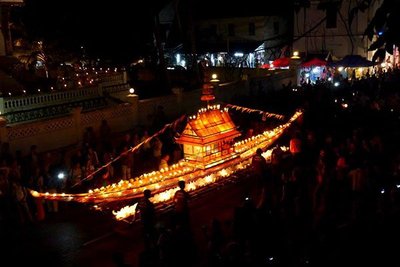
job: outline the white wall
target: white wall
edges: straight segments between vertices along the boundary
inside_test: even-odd
[[[319,2],[314,0],[311,4],[310,8],[307,8],[304,14],[304,9],[300,9],[299,11],[294,13],[294,39],[301,38],[293,44],[293,49],[302,52],[308,52],[313,53],[325,50],[330,52],[335,56],[340,58],[352,53],[368,57],[368,53],[367,49],[370,44],[367,38],[363,38],[363,34],[370,20],[375,13],[376,8],[380,6],[383,0],[376,0],[374,6],[364,12],[359,12],[353,20],[352,26],[349,30],[353,37],[350,39],[346,28],[348,24],[349,12],[354,6],[356,1],[347,0],[343,0],[340,8],[340,12],[337,16],[336,28],[326,29],[326,22],[323,22],[311,32],[307,32],[319,23],[326,15],[326,11],[317,9]],[[340,13],[344,19],[342,21]],[[301,36],[307,33],[304,37]]]

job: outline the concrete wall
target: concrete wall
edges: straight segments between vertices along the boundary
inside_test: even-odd
[[[84,132],[87,127],[92,127],[97,134],[102,120],[106,119],[111,128],[115,133],[128,131],[137,126],[150,126],[153,122],[152,118],[156,110],[159,105],[163,106],[166,115],[171,122],[183,114],[195,114],[199,108],[207,104],[200,100],[201,93],[201,89],[185,92],[180,88],[174,88],[171,95],[149,99],[139,100],[138,95],[128,95],[125,89],[112,95],[122,100],[127,103],[119,104],[102,109],[83,113],[81,108],[75,108],[72,113],[67,116],[63,117],[33,122],[9,125],[4,121],[0,122],[0,142],[9,142],[12,153],[20,149],[24,154],[28,152],[31,145],[36,143],[39,151],[46,151],[78,144],[81,142]],[[217,86],[214,91],[216,98],[215,103],[221,102],[230,103],[232,98],[238,95],[249,95],[249,80],[244,79],[240,81],[229,83],[223,83]],[[283,74],[276,74],[276,83],[278,84],[287,79],[292,79],[292,72],[283,72]]]
[[[153,120],[153,116],[157,110],[157,106],[163,106],[165,114],[168,118],[172,118],[176,117],[181,113],[179,99],[179,95],[171,95],[167,96],[141,100],[139,101],[138,110],[138,125],[150,125]]]
[[[20,149],[24,154],[28,152],[31,145],[34,144],[38,145],[39,152],[46,151],[78,144],[82,139],[84,131],[88,127],[93,127],[94,131],[98,131],[102,120],[106,119],[113,130],[119,132],[127,131],[135,126],[137,122],[134,120],[135,116],[135,107],[131,104],[123,104],[109,108],[85,113],[81,113],[81,109],[77,108],[68,116],[46,120],[33,122],[29,123],[17,124],[10,126],[3,125],[0,130],[0,142],[9,142],[12,153]]]

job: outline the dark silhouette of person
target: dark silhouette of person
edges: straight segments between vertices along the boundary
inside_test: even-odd
[[[155,244],[156,236],[156,231],[155,227],[156,219],[155,205],[151,201],[150,199],[152,195],[150,189],[144,190],[144,195],[139,201],[136,207],[135,217],[139,217],[142,223],[145,246],[149,249],[154,248]]]
[[[262,191],[259,193],[259,198],[257,206],[260,208],[272,209],[273,201],[273,187],[272,180],[269,167],[266,160],[262,155],[263,152],[261,148],[258,148],[255,154],[252,159],[252,169],[256,179],[257,179],[257,187]]]
[[[260,188],[263,184],[264,176],[267,169],[267,164],[266,160],[262,155],[263,152],[261,148],[257,148],[256,152],[252,159],[251,166],[251,170],[253,175],[254,175],[257,182],[257,184]]]
[[[181,180],[178,183],[179,188],[180,189],[175,192],[173,199],[174,209],[174,219],[175,225],[179,225],[183,227],[189,227],[189,209],[188,202],[190,198],[190,197],[189,193],[185,190],[185,181]]]

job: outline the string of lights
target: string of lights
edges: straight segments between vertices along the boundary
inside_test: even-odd
[[[125,156],[129,153],[133,153],[139,149],[140,149],[142,145],[149,142],[154,138],[165,132],[168,128],[172,128],[175,129],[177,125],[186,119],[186,115],[183,115],[172,123],[166,125],[160,130],[137,145],[133,147],[128,150],[123,152],[112,160],[108,162],[84,178],[80,181],[71,186],[71,188],[75,187],[81,184],[85,181],[90,180],[97,174],[112,164],[118,161],[121,157]]]
[[[227,104],[226,107],[232,109],[234,109],[238,111],[249,113],[255,113],[259,114],[263,116],[263,118],[275,118],[280,120],[284,120],[285,116],[284,115],[267,112],[261,110],[253,109],[245,107],[229,104]]]
[[[157,203],[169,200],[171,196],[176,190],[177,181],[184,180],[188,182],[188,189],[193,190],[214,182],[221,177],[225,177],[238,170],[248,167],[248,161],[252,156],[257,148],[265,148],[272,144],[303,112],[298,110],[287,122],[271,130],[268,130],[260,134],[238,142],[233,145],[234,148],[239,157],[204,170],[183,160],[176,164],[160,170],[147,173],[133,179],[126,180],[122,180],[116,183],[91,190],[86,193],[73,194],[63,193],[51,193],[47,192],[43,193],[32,190],[29,192],[35,197],[39,197],[50,200],[67,201],[72,201],[84,203],[98,203],[111,202],[139,197],[145,189],[151,189],[155,194],[152,200]],[[151,140],[150,137],[141,143]],[[121,214],[117,218],[124,218]],[[165,127],[159,132],[165,131]],[[128,213],[127,209],[123,209]]]

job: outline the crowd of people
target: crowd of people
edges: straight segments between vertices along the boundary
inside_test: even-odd
[[[226,221],[213,217],[205,228],[206,247],[184,253],[189,259],[166,262],[163,247],[155,247],[160,254],[153,254],[152,260],[141,262],[141,266],[174,266],[182,262],[188,266],[335,266],[341,262],[355,263],[382,262],[393,264],[395,257],[381,257],[377,243],[386,239],[376,236],[382,231],[380,222],[388,220],[398,211],[400,192],[400,154],[397,150],[399,129],[398,117],[400,109],[399,95],[397,89],[400,82],[399,68],[350,81],[344,81],[338,89],[328,83],[304,84],[298,91],[290,88],[274,93],[274,104],[288,103],[287,108],[304,107],[304,115],[277,143],[268,162],[262,157],[263,149],[258,149],[253,159],[252,167],[247,171],[242,187],[247,188],[248,193],[241,206],[235,207],[231,218]],[[188,248],[194,248],[192,239],[181,240],[174,235],[176,230],[160,227],[157,236],[163,240],[165,232],[169,232],[172,244],[185,242]],[[359,241],[352,240],[354,234],[348,231],[363,232]],[[289,152],[281,151],[280,145],[289,145]],[[365,257],[365,250],[374,256]],[[198,255],[199,250],[206,254]],[[348,233],[345,238],[343,232]]]
[[[178,183],[179,188],[174,194],[172,201],[172,210],[167,218],[161,214],[156,210],[155,205],[151,200],[152,192],[148,188],[144,191],[143,196],[139,201],[136,207],[135,220],[140,221],[142,230],[142,237],[144,244],[144,251],[142,252],[139,265],[168,266],[187,266],[194,254],[193,232],[191,228],[189,202],[192,196],[186,190],[186,182],[181,179]]]
[[[400,108],[399,96],[400,72],[398,68],[352,81],[347,80],[337,89],[328,83],[304,84],[298,91],[290,88],[275,93],[273,101],[277,104],[288,103],[287,108],[304,107],[304,115],[278,143],[289,146],[289,153],[282,152],[278,145],[272,152],[271,160],[268,164],[261,156],[263,151],[259,150],[253,158],[253,165],[248,176],[256,180],[254,188],[241,206],[236,208],[232,217],[232,228],[224,227],[224,223],[217,220],[211,222],[212,233],[204,266],[336,266],[341,262],[356,263],[384,262],[388,266],[397,260],[393,257],[384,257],[385,253],[379,254],[378,242],[385,243],[385,239],[376,235],[384,230],[378,222],[385,221],[398,210],[400,191],[400,154],[397,150],[399,129],[398,119]],[[351,240],[353,231],[364,231],[359,241]],[[366,250],[371,253],[370,257],[365,257]],[[342,238],[342,232],[346,232],[347,236]],[[345,243],[353,244],[349,248]]]
[[[78,147],[62,149],[52,151],[40,152],[38,145],[32,145],[26,156],[22,151],[12,152],[8,143],[1,143],[0,163],[0,212],[2,221],[12,222],[21,225],[37,223],[45,219],[47,214],[59,211],[59,203],[55,201],[47,201],[39,198],[35,198],[29,193],[30,189],[40,192],[58,193],[63,192],[77,193],[86,192],[90,189],[106,185],[138,176],[143,173],[164,168],[179,161],[183,156],[181,146],[174,143],[173,131],[166,130],[163,134],[151,137],[156,129],[151,127],[139,127],[123,134],[113,132],[107,121],[103,120],[97,128],[89,127],[84,132],[81,143]],[[131,149],[138,146],[135,152]]]
[[[400,183],[400,154],[397,150],[399,129],[398,118],[400,107],[398,88],[400,84],[400,69],[395,69],[360,79],[343,82],[338,89],[325,83],[305,84],[295,92],[289,88],[272,93],[274,98],[257,98],[258,106],[280,105],[285,111],[300,107],[304,108],[304,116],[277,143],[290,146],[290,153],[282,153],[277,146],[270,163],[264,164],[259,150],[254,159],[255,168],[248,171],[249,179],[256,183],[241,207],[236,207],[229,230],[223,229],[224,224],[216,218],[210,222],[210,235],[205,259],[207,266],[263,266],[272,263],[278,259],[287,261],[285,266],[298,266],[293,262],[307,261],[314,256],[322,261],[328,252],[322,250],[343,225],[367,224],[378,216],[382,216],[397,209]],[[32,145],[28,154],[12,153],[7,143],[2,143],[1,149],[0,184],[0,205],[1,223],[7,221],[16,222],[22,225],[34,223],[46,219],[46,214],[59,211],[55,201],[46,202],[31,197],[28,188],[44,192],[58,192],[62,190],[73,192],[85,191],[89,187],[107,184],[121,178],[128,179],[149,170],[162,168],[182,159],[182,148],[173,142],[174,131],[167,131],[146,143],[135,153],[123,153],[151,137],[150,129],[144,128],[128,133],[121,139],[110,138],[114,134],[107,121],[103,121],[98,129],[88,128],[83,137],[82,145],[69,156],[62,151],[39,153],[37,145]],[[145,236],[151,236],[148,246],[158,253],[151,256],[154,266],[161,263],[168,267],[178,263],[169,260],[180,255],[171,254],[170,244],[181,244],[181,249],[189,255],[194,252],[189,251],[191,239],[190,231],[179,231],[179,227],[172,230],[161,226],[154,232],[156,221],[151,199],[151,192],[146,191],[139,206],[142,217]],[[122,159],[100,171],[101,175],[91,178],[90,174],[119,155],[123,155]],[[187,213],[179,215],[177,204],[175,212],[175,225],[187,225]],[[175,199],[186,198],[184,182]],[[143,266],[148,263],[144,259]]]

